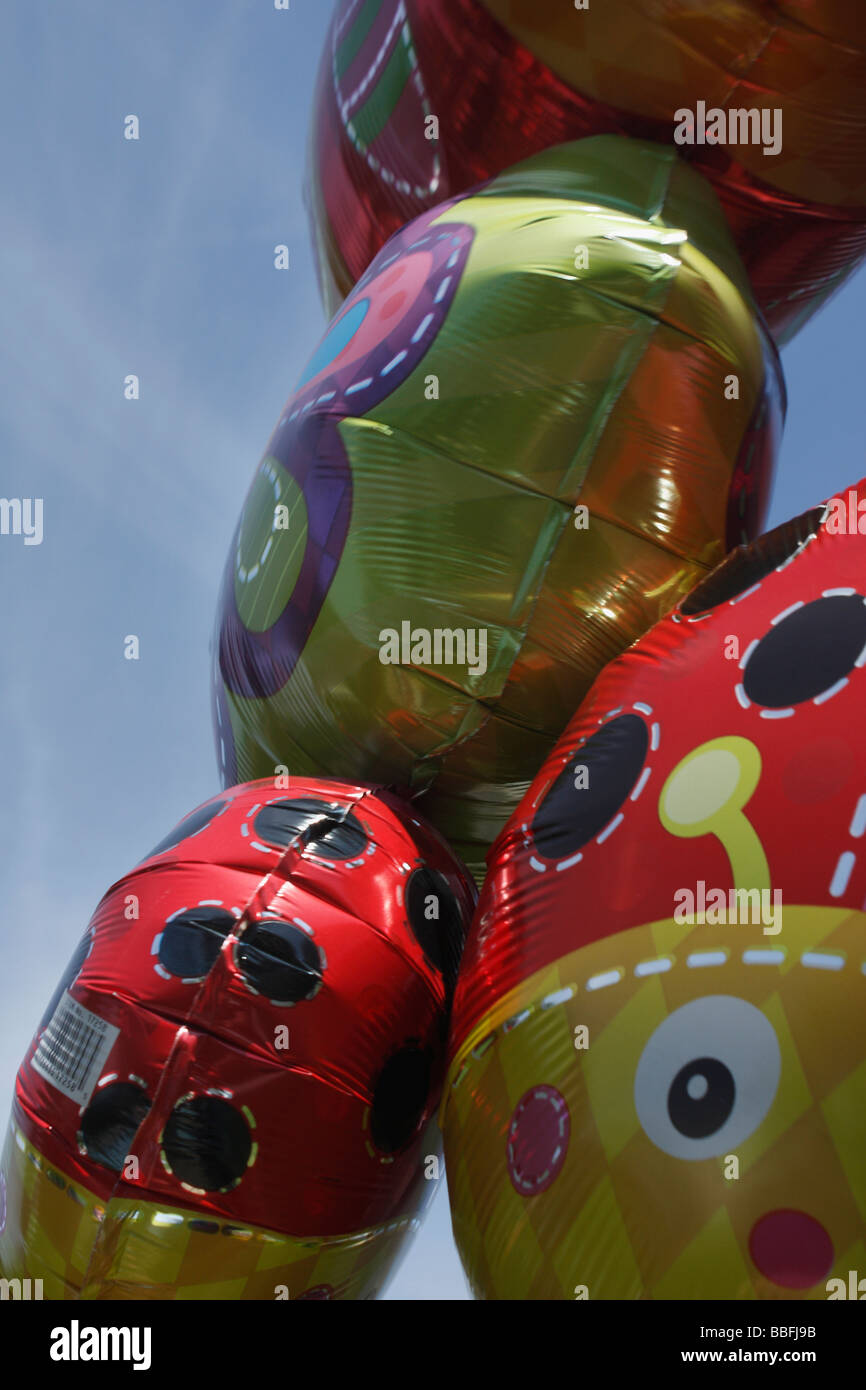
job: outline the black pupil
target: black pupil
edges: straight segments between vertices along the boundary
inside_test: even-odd
[[[733,1076],[727,1067],[717,1059],[705,1057],[695,1060],[682,1067],[674,1079],[668,1093],[668,1113],[675,1128],[687,1138],[697,1139],[706,1138],[721,1129],[733,1110],[736,1092]]]

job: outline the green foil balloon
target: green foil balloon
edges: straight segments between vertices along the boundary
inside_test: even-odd
[[[474,870],[598,671],[668,611],[729,548],[759,532],[784,409],[781,370],[712,190],[665,147],[606,136],[555,147],[410,223],[384,247],[339,311],[283,411],[254,479],[228,557],[216,625],[214,699],[217,742],[226,784],[287,772],[376,780],[423,799],[422,808]]]

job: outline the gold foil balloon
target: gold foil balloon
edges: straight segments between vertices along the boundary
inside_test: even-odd
[[[374,778],[410,794],[478,874],[484,853],[599,669],[663,615],[732,544],[759,531],[781,422],[783,389],[777,355],[753,308],[745,275],[710,187],[665,147],[603,136],[547,151],[408,225],[380,253],[335,318],[279,419],[253,481],[228,557],[215,639],[215,721],[226,784],[275,772]]]

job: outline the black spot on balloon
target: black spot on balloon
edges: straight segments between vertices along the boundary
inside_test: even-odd
[[[866,644],[866,603],[860,594],[821,598],[796,609],[765,634],[749,658],[743,674],[743,686],[746,694],[753,703],[770,708],[784,708],[816,697],[849,675]]]
[[[219,1222],[213,1221],[209,1221],[204,1219],[194,1218],[187,1222],[188,1229],[204,1234],[218,1234],[220,1230]]]
[[[674,1079],[668,1093],[668,1112],[672,1123],[681,1134],[690,1139],[705,1139],[722,1128],[733,1110],[736,1092],[733,1076],[727,1067],[717,1059],[704,1057],[696,1059],[681,1068]],[[698,1081],[701,1085],[694,1095],[689,1094],[689,1082]]]
[[[96,1092],[82,1115],[80,1125],[80,1140],[90,1159],[116,1172],[120,1172],[139,1128],[149,1112],[151,1103],[145,1091],[138,1085],[128,1082],[114,1082]]]
[[[380,1151],[393,1153],[404,1147],[414,1136],[425,1109],[430,1088],[431,1068],[429,1055],[415,1046],[407,1046],[392,1056],[386,1063],[375,1085],[370,1118],[370,1129],[373,1142]]]
[[[549,859],[565,858],[577,852],[600,832],[616,814],[634,787],[643,766],[648,747],[648,732],[645,723],[637,715],[627,714],[611,720],[590,737],[577,751],[550,787],[532,822],[531,832],[538,853]],[[584,786],[575,786],[577,768],[587,768]]]
[[[241,1112],[223,1098],[202,1095],[182,1102],[174,1109],[165,1126],[162,1143],[165,1154],[174,1175],[189,1186],[208,1191],[224,1190],[236,1184],[245,1173],[252,1147],[250,1131]]]
[[[200,980],[206,976],[218,958],[223,940],[234,930],[236,923],[234,915],[222,909],[206,906],[201,906],[180,913],[165,923],[158,950],[159,961],[168,973],[181,979]]]
[[[235,962],[244,979],[260,994],[277,1003],[294,1003],[312,997],[321,982],[323,971],[322,957],[315,944],[305,932],[295,925],[276,919],[262,919],[251,922],[234,948]]]
[[[227,804],[226,799],[216,799],[197,809],[176,825],[173,829],[145,858],[151,858],[179,845],[184,840],[204,829],[209,823],[217,817]]]
[[[286,846],[298,837],[319,856],[331,860],[345,860],[359,857],[367,845],[367,835],[354,815],[340,807],[313,798],[300,798],[274,802],[262,808],[255,817],[254,826],[257,836],[271,845]]]
[[[91,950],[93,939],[93,928],[89,926],[77,946],[51,998],[40,1022],[39,1027],[40,1031],[47,1027],[57,1008],[63,995],[71,986],[77,978]]]
[[[458,902],[443,875],[425,866],[415,870],[410,877],[406,889],[406,906],[409,925],[426,958],[442,975],[449,993],[454,990],[463,946],[464,926]],[[428,912],[437,914],[431,918]]]
[[[709,611],[747,591],[789,559],[804,542],[819,529],[824,508],[812,509],[768,532],[749,544],[738,546],[703,580],[694,588],[681,605],[681,613],[688,616]]]

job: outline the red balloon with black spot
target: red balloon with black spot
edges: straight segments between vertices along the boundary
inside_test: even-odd
[[[108,1201],[119,1196],[190,1211],[189,1229],[204,1232],[244,1224],[310,1241],[345,1238],[411,1213],[433,1185],[422,1180],[443,1073],[446,1020],[464,936],[475,898],[473,882],[437,833],[390,793],[348,783],[292,778],[284,789],[269,780],[232,787],[195,810],[105,894],[50,1003],[17,1077],[13,1119],[45,1164]],[[311,1269],[307,1298],[340,1297]],[[125,1171],[129,1154],[137,1160],[137,1173]]]

